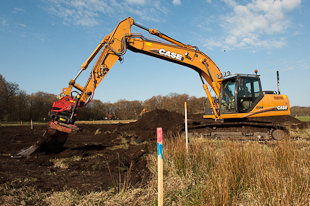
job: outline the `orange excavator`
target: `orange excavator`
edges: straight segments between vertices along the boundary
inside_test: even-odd
[[[149,112],[149,109],[148,111],[145,107],[138,116],[140,119],[144,114]]]
[[[205,54],[195,46],[188,45],[174,39],[162,33],[155,29],[150,29],[138,24],[130,16],[118,24],[111,34],[104,37],[97,47],[89,57],[82,65],[80,70],[74,78],[69,81],[68,87],[63,88],[62,92],[59,96],[59,101],[54,103],[49,114],[51,118],[47,131],[37,143],[19,152],[17,156],[27,157],[36,151],[55,152],[62,147],[71,132],[81,130],[74,124],[79,108],[85,106],[92,100],[95,90],[117,61],[122,61],[127,49],[140,53],[188,67],[194,70],[199,74],[203,87],[212,107],[208,109],[207,108],[203,117],[222,121],[216,121],[219,122],[244,120],[256,117],[276,116],[289,115],[290,111],[289,101],[287,96],[278,94],[275,92],[262,91],[260,78],[256,70],[254,74],[242,74],[226,72],[222,72],[218,66]],[[84,87],[76,83],[76,81],[82,72],[86,70],[93,59],[101,52],[90,74],[89,78]],[[286,133],[284,128],[269,125],[270,135],[275,139],[281,139]],[[131,33],[131,26],[136,26],[158,37],[157,39],[148,38],[136,33]],[[210,88],[214,91],[216,97],[211,97]],[[261,126],[259,123],[255,122],[257,126]]]

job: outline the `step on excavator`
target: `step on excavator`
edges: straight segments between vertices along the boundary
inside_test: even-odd
[[[285,128],[278,125],[266,124],[255,121],[245,121],[252,118],[259,117],[290,115],[289,98],[285,95],[281,95],[274,92],[262,91],[260,78],[256,70],[254,74],[241,74],[228,72],[222,72],[218,66],[213,62],[211,58],[198,49],[198,47],[185,44],[170,37],[162,33],[155,29],[149,29],[137,23],[130,16],[119,23],[111,34],[104,37],[97,47],[89,57],[81,66],[81,68],[74,78],[69,81],[68,87],[63,88],[58,101],[54,103],[49,114],[51,120],[46,131],[40,140],[30,147],[22,150],[14,157],[26,157],[35,152],[56,152],[61,149],[67,139],[69,134],[81,130],[74,123],[80,107],[87,105],[93,98],[95,90],[117,61],[123,61],[123,57],[128,49],[136,53],[140,53],[164,60],[188,67],[196,71],[199,75],[211,107],[205,111],[203,118],[214,119],[214,124],[208,125],[201,124],[196,127],[211,127],[224,125],[228,127],[232,126],[240,128],[245,126],[263,127],[268,129],[264,134],[273,139],[283,139],[287,134]],[[81,73],[87,69],[89,65],[100,52],[84,88],[76,82]],[[136,26],[143,30],[147,30],[150,34],[159,37],[156,39],[148,38],[139,33],[131,33],[131,26]],[[216,94],[212,97],[210,90]],[[243,136],[250,136],[245,132]],[[262,137],[262,133],[256,136]],[[249,132],[251,137],[254,135]]]

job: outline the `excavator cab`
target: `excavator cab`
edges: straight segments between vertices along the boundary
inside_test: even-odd
[[[258,75],[247,75],[237,74],[222,81],[221,89],[220,102],[220,113],[222,114],[245,113],[249,112],[254,108],[257,103],[263,96],[260,79]]]

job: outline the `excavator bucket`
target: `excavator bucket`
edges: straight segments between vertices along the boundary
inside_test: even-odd
[[[47,154],[51,153],[55,153],[62,149],[62,148],[66,141],[70,133],[74,130],[78,131],[80,129],[79,128],[73,125],[70,126],[73,128],[66,127],[61,125],[60,126],[58,122],[54,122],[50,121],[49,124],[48,128],[37,142],[31,146],[27,148],[25,148],[20,151],[15,155],[12,156],[12,158],[18,158],[27,157],[35,153],[41,152],[45,152]]]

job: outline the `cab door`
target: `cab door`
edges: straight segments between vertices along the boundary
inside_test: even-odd
[[[251,111],[255,105],[255,101],[262,93],[260,79],[256,77],[243,77],[239,76],[236,82],[237,92],[237,101],[237,109],[238,113],[245,113]]]
[[[237,112],[236,107],[235,101],[236,99],[236,83],[235,79],[231,79],[222,83],[221,87],[220,104],[220,113],[223,114],[228,114],[235,113]]]

